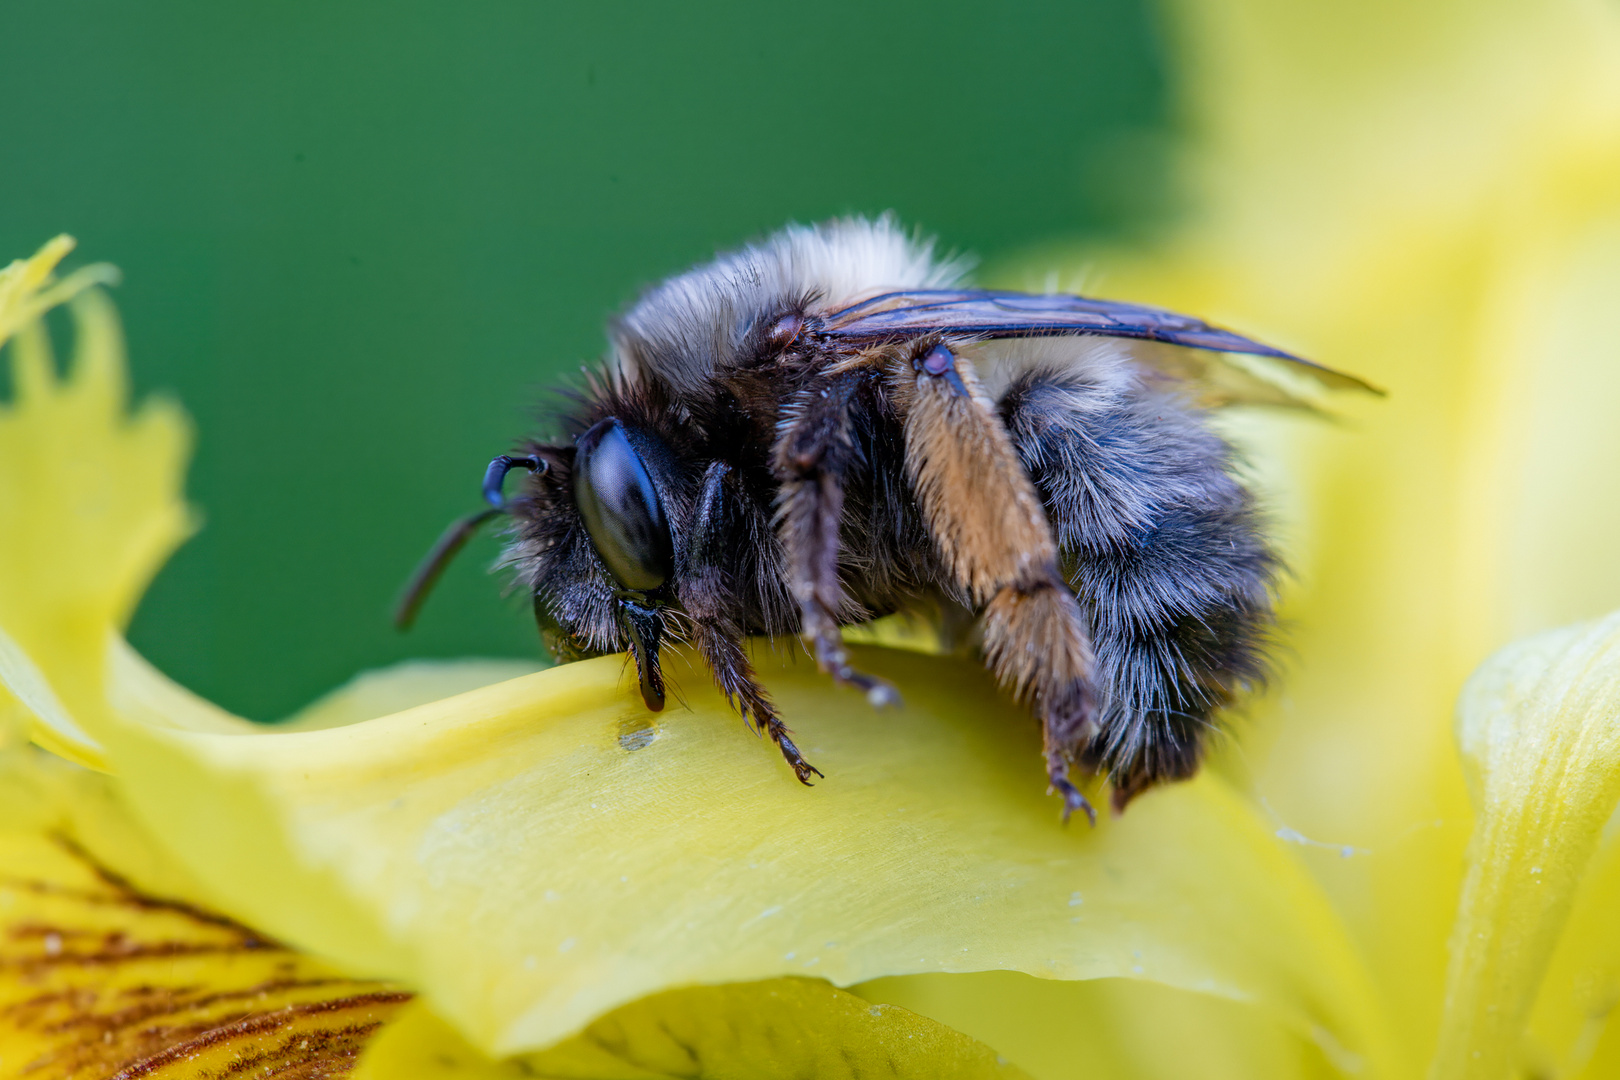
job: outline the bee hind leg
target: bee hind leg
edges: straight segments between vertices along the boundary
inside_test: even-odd
[[[971,366],[944,345],[923,343],[908,357],[900,357],[887,373],[897,397],[909,404],[904,427],[907,466],[929,533],[956,586],[983,607],[982,638],[985,660],[1001,684],[1031,706],[1043,725],[1043,754],[1050,786],[1064,799],[1063,820],[1079,809],[1095,824],[1095,812],[1067,775],[1093,735],[1095,710],[1091,682],[1095,662],[1084,614],[1058,567],[1059,552],[1038,493],[1020,461],[1014,445]]]

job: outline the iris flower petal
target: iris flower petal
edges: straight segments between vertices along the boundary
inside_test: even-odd
[[[1500,651],[1470,681],[1459,704],[1457,732],[1478,814],[1457,922],[1453,930],[1445,1016],[1432,1075],[1438,1079],[1506,1076],[1523,1053],[1523,1030],[1586,871],[1620,795],[1620,613],[1598,621],[1538,636]]]
[[[106,765],[92,739],[71,718],[103,699],[103,645],[108,627],[124,627],[152,576],[196,525],[180,493],[191,440],[189,421],[175,404],[161,398],[149,400],[130,416],[121,331],[109,300],[92,290],[73,298],[77,345],[67,376],[59,380],[42,325],[27,318],[108,274],[80,272],[52,286],[51,271],[73,243],[59,237],[32,259],[17,261],[0,273],[0,343],[15,333],[10,352],[14,401],[0,408],[0,496],[0,566],[0,644],[8,643],[5,682],[32,697],[31,737],[63,755],[97,767]],[[49,694],[40,671],[51,672]]]
[[[842,712],[825,709],[825,681],[810,665],[760,652],[759,667],[786,712],[813,716],[800,742],[830,776],[813,790],[798,786],[678,652],[669,669],[688,706],[656,717],[639,706],[619,656],[571,664],[359,724],[302,732],[206,733],[172,719],[182,697],[132,654],[115,666],[115,714],[96,728],[140,813],[228,908],[282,936],[358,969],[384,971],[422,987],[434,1007],[488,1052],[506,1054],[550,1045],[606,1010],[671,986],[806,973],[844,984],[905,972],[1012,968],[1051,978],[1138,977],[1263,1005],[1363,1057],[1382,1053],[1375,1009],[1332,913],[1260,822],[1213,776],[1157,793],[1096,831],[1063,827],[1037,779],[1039,740],[1025,717],[972,665],[875,648],[862,661],[907,690],[904,710],[875,716],[856,698]]]
[[[1173,1078],[1177,1080],[1308,1080],[1373,1075],[1370,1063],[1346,1053],[1320,1032],[1315,1040],[1279,1020],[1276,1014],[1241,1003],[1133,979],[1070,981],[1037,979],[1015,972],[984,972],[968,974],[924,974],[881,979],[854,988],[865,998],[902,1005],[989,1044],[1039,1077]]]
[[[359,1048],[410,996],[399,987],[348,977],[224,917],[137,888],[124,871],[185,891],[183,876],[128,822],[107,778],[21,748],[0,755],[0,1076],[61,1080],[87,1076],[137,1076],[160,1080],[301,1070],[337,1076],[351,1064]],[[117,871],[86,852],[90,844],[117,854],[122,864]]]
[[[595,1020],[585,1031],[544,1052],[496,1063],[482,1056],[426,1008],[413,1007],[370,1046],[353,1076],[357,1080],[700,1080],[728,1077],[809,1076],[838,1080],[872,1075],[914,1080],[1027,1080],[1027,1075],[986,1046],[936,1022],[895,1006],[875,1005],[813,978],[783,978],[758,982],[667,991],[619,1008]]]
[[[1606,1042],[1611,1055],[1620,1054],[1620,1031],[1608,1030],[1615,1003],[1620,1000],[1620,922],[1614,915],[1620,908],[1620,850],[1611,821],[1602,844],[1578,887],[1570,913],[1545,975],[1530,1018],[1527,1060],[1547,1075],[1578,1077],[1584,1067],[1594,1076],[1620,1075],[1620,1060],[1610,1056],[1605,1071],[1601,1053]]]

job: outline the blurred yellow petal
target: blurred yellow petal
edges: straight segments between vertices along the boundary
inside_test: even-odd
[[[1620,996],[1620,906],[1620,843],[1610,834],[1587,870],[1540,988],[1529,1022],[1530,1042],[1529,1061],[1547,1075],[1576,1076],[1586,1067],[1593,1076],[1620,1075],[1620,1061],[1611,1056],[1608,1071],[1596,1071],[1602,1063],[1602,1046],[1607,1043],[1611,1054],[1620,1053],[1620,1025],[1610,1023]]]
[[[1470,680],[1459,705],[1458,737],[1477,808],[1477,824],[1451,949],[1446,1012],[1432,1075],[1437,1079],[1507,1077],[1523,1054],[1523,1030],[1580,883],[1620,795],[1620,613],[1597,622],[1549,633],[1501,651]]]
[[[1015,968],[1055,979],[1129,975],[1259,1004],[1375,1063],[1387,1052],[1361,972],[1324,904],[1262,824],[1213,777],[1158,792],[1097,830],[1064,828],[1039,782],[1037,733],[973,665],[875,649],[862,659],[908,693],[905,709],[878,716],[856,699],[829,713],[825,681],[810,665],[759,655],[767,682],[789,715],[807,715],[800,742],[830,777],[813,789],[801,788],[677,652],[669,671],[689,707],[654,716],[637,704],[619,656],[572,664],[381,718],[318,731],[229,735],[178,729],[147,711],[169,693],[149,666],[120,662],[114,696],[120,714],[97,728],[141,816],[233,912],[313,951],[407,980],[487,1053],[506,1054],[546,1046],[619,1004],[680,984],[740,981],[801,972],[844,984],[902,972]]]
[[[1239,424],[1264,477],[1296,579],[1283,607],[1291,655],[1278,686],[1223,767],[1243,774],[1289,830],[1356,853],[1341,860],[1326,847],[1300,851],[1365,952],[1409,1058],[1427,1059],[1440,1022],[1450,929],[1471,816],[1446,721],[1468,671],[1508,640],[1620,606],[1620,562],[1607,555],[1620,502],[1620,447],[1611,418],[1620,394],[1620,347],[1609,313],[1620,278],[1620,8],[1591,0],[1552,0],[1410,5],[1387,0],[1230,0],[1217,4],[1175,2],[1171,26],[1192,134],[1183,162],[1190,209],[1173,232],[1131,251],[1069,253],[1059,276],[1103,294],[1148,300],[1218,319],[1389,388],[1385,402],[1335,402],[1349,422],[1329,425],[1241,417]],[[1036,282],[1053,268],[1050,253],[1010,283]]]
[[[76,349],[67,376],[59,377],[40,323],[23,322],[11,347],[13,402],[0,408],[0,498],[0,562],[7,570],[0,578],[0,663],[13,694],[28,694],[34,740],[85,764],[104,765],[96,745],[73,718],[104,699],[103,650],[108,629],[123,627],[156,569],[195,526],[180,490],[191,441],[189,422],[172,402],[148,401],[131,415],[121,333],[110,302],[91,291],[73,300]],[[49,279],[34,263],[13,264],[0,295],[10,313],[38,311],[36,290]],[[66,251],[60,242],[38,257],[51,265]],[[38,671],[50,671],[48,695]]]
[[[0,346],[17,331],[50,309],[92,286],[116,284],[119,276],[115,268],[105,264],[95,264],[80,269],[57,281],[53,275],[58,265],[75,246],[74,238],[60,235],[47,242],[32,258],[15,260],[0,270]]]
[[[0,756],[0,1079],[41,1080],[120,1076],[173,1080],[271,1072],[292,1066],[312,1070],[305,1075],[339,1075],[352,1063],[360,1047],[409,997],[396,986],[350,978],[218,915],[187,903],[142,892],[86,851],[87,839],[145,873],[177,883],[171,868],[122,818],[106,779],[24,749]]]
[[[924,1080],[1018,1080],[1026,1075],[987,1047],[943,1025],[894,1006],[875,1005],[817,979],[785,978],[751,983],[681,989],[659,994],[612,1011],[572,1038],[547,1051],[498,1063],[487,1060],[423,1007],[412,1007],[370,1046],[354,1074],[354,1080],[494,1080],[529,1077],[545,1080],[712,1080],[733,1077],[806,1076],[834,1080],[878,1076]]]

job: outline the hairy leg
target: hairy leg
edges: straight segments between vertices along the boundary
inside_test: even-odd
[[[853,370],[815,382],[794,397],[777,442],[773,467],[779,482],[778,529],[787,556],[790,585],[801,612],[801,631],[822,669],[840,682],[861,689],[873,705],[881,706],[899,701],[893,688],[881,680],[852,669],[839,632],[839,613],[847,604],[838,571],[844,504],[843,480],[861,453],[854,439],[854,410],[860,407],[861,384],[874,376],[866,370]]]
[[[693,623],[692,640],[711,669],[717,686],[742,717],[760,732],[771,737],[802,784],[822,774],[804,759],[776,712],[767,692],[756,681],[742,643],[744,634],[734,615],[739,606],[727,566],[734,560],[739,540],[736,515],[743,501],[728,485],[729,465],[715,461],[706,469],[693,520],[680,587],[680,602]]]
[[[1051,784],[1064,798],[1064,815],[1080,809],[1094,820],[1094,811],[1069,779],[1069,771],[1092,729],[1091,648],[1081,608],[1059,572],[1057,547],[1040,500],[994,407],[979,385],[971,365],[940,343],[893,363],[888,374],[905,414],[906,457],[914,491],[937,549],[957,584],[984,610],[983,639],[987,661],[1003,685],[1032,704],[1042,722],[1046,763]]]

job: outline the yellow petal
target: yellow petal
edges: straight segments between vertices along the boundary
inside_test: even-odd
[[[1620,613],[1602,620],[1539,636],[1497,653],[1470,681],[1459,704],[1458,736],[1477,809],[1477,822],[1451,950],[1446,1009],[1433,1074],[1438,1079],[1510,1076],[1520,1058],[1526,1020],[1604,825],[1620,799]]]
[[[1276,812],[1279,825],[1357,853],[1343,860],[1325,850],[1302,853],[1362,944],[1409,1054],[1427,1059],[1440,1018],[1451,919],[1471,815],[1446,728],[1451,706],[1470,670],[1508,640],[1620,606],[1620,562],[1609,556],[1620,492],[1613,404],[1620,392],[1620,346],[1608,314],[1620,277],[1620,8],[1587,0],[1538,0],[1410,5],[1393,1],[1177,0],[1171,22],[1193,134],[1184,158],[1191,208],[1157,250],[1073,255],[1101,293],[1167,304],[1236,326],[1390,388],[1387,401],[1334,403],[1350,424],[1271,423],[1249,456],[1285,482],[1267,487],[1296,581],[1284,610],[1288,651],[1276,695],[1261,707],[1232,764]],[[1052,268],[1043,261],[1016,280],[1037,280]]]
[[[894,1006],[875,1005],[817,979],[787,978],[759,982],[673,990],[624,1006],[594,1021],[583,1033],[547,1051],[500,1063],[490,1062],[421,1005],[411,1008],[370,1046],[354,1074],[354,1080],[494,1080],[529,1077],[547,1080],[654,1080],[802,1076],[835,1080],[873,1075],[921,1080],[1016,1080],[1026,1075],[987,1047],[936,1022]]]
[[[1615,1056],[1609,1059],[1608,1071],[1600,1071],[1602,1046],[1607,1042],[1610,1055],[1620,1054],[1620,1024],[1613,1024],[1615,1002],[1620,1001],[1620,922],[1614,915],[1620,908],[1620,845],[1612,835],[1608,837],[1580,883],[1571,910],[1541,986],[1529,1022],[1531,1048],[1527,1059],[1545,1075],[1576,1076],[1584,1068],[1592,1069],[1592,1076],[1620,1075]]]
[[[337,727],[377,718],[528,674],[540,669],[542,665],[527,661],[470,659],[464,660],[409,660],[384,669],[363,672],[277,725],[279,731],[301,731]]]
[[[82,268],[60,281],[53,280],[53,273],[60,262],[75,246],[74,238],[63,234],[48,241],[32,258],[15,260],[0,270],[0,345],[4,344],[12,334],[50,309],[94,285],[116,284],[118,277],[117,269],[105,264],[96,264]]]
[[[1295,1080],[1369,1074],[1367,1063],[1345,1054],[1328,1039],[1311,1040],[1264,1011],[1222,999],[1137,980],[1105,979],[1075,982],[1036,979],[1014,972],[984,972],[971,974],[901,976],[877,980],[853,989],[870,1000],[901,1005],[947,1024],[995,1048],[1040,1080],[1089,1080],[1101,1077],[1141,1080]]]
[[[124,625],[154,572],[194,527],[181,493],[183,469],[190,447],[190,426],[172,402],[150,400],[130,416],[121,334],[110,302],[92,291],[72,302],[77,333],[74,360],[65,379],[58,377],[39,323],[24,323],[11,349],[15,401],[0,408],[0,533],[0,624],[8,687],[28,693],[35,741],[87,764],[102,766],[98,748],[73,717],[104,698],[102,666],[107,629]],[[13,307],[31,298],[25,289],[12,290]],[[50,671],[50,694],[43,694],[39,670]],[[40,284],[37,272],[25,280]]]
[[[795,784],[769,745],[749,735],[701,674],[672,653],[669,673],[689,708],[647,714],[626,681],[622,656],[571,664],[379,719],[308,732],[207,733],[163,715],[161,677],[144,664],[116,664],[118,717],[96,727],[142,817],[232,911],[316,952],[407,980],[487,1053],[507,1054],[548,1045],[616,1006],[674,986],[810,973],[844,984],[902,972],[1014,968],[1056,979],[1132,975],[1257,1004],[1374,1062],[1386,1053],[1374,1006],[1332,915],[1267,829],[1213,777],[1157,793],[1097,830],[1063,827],[1042,785],[1035,728],[972,664],[873,649],[861,659],[908,694],[904,710],[875,715],[856,696],[837,696],[810,666],[759,653],[766,680],[788,716],[801,716],[801,746],[829,775],[812,790]]]
[[[296,1064],[314,1075],[336,1075],[349,1065],[364,1043],[410,996],[388,984],[350,979],[234,922],[183,902],[144,893],[89,855],[81,844],[87,823],[123,830],[106,779],[63,764],[54,765],[26,749],[0,756],[0,986],[0,1079],[59,1080],[89,1076],[135,1076],[164,1080],[266,1072]],[[150,872],[164,861],[136,833],[119,836],[120,856]]]

